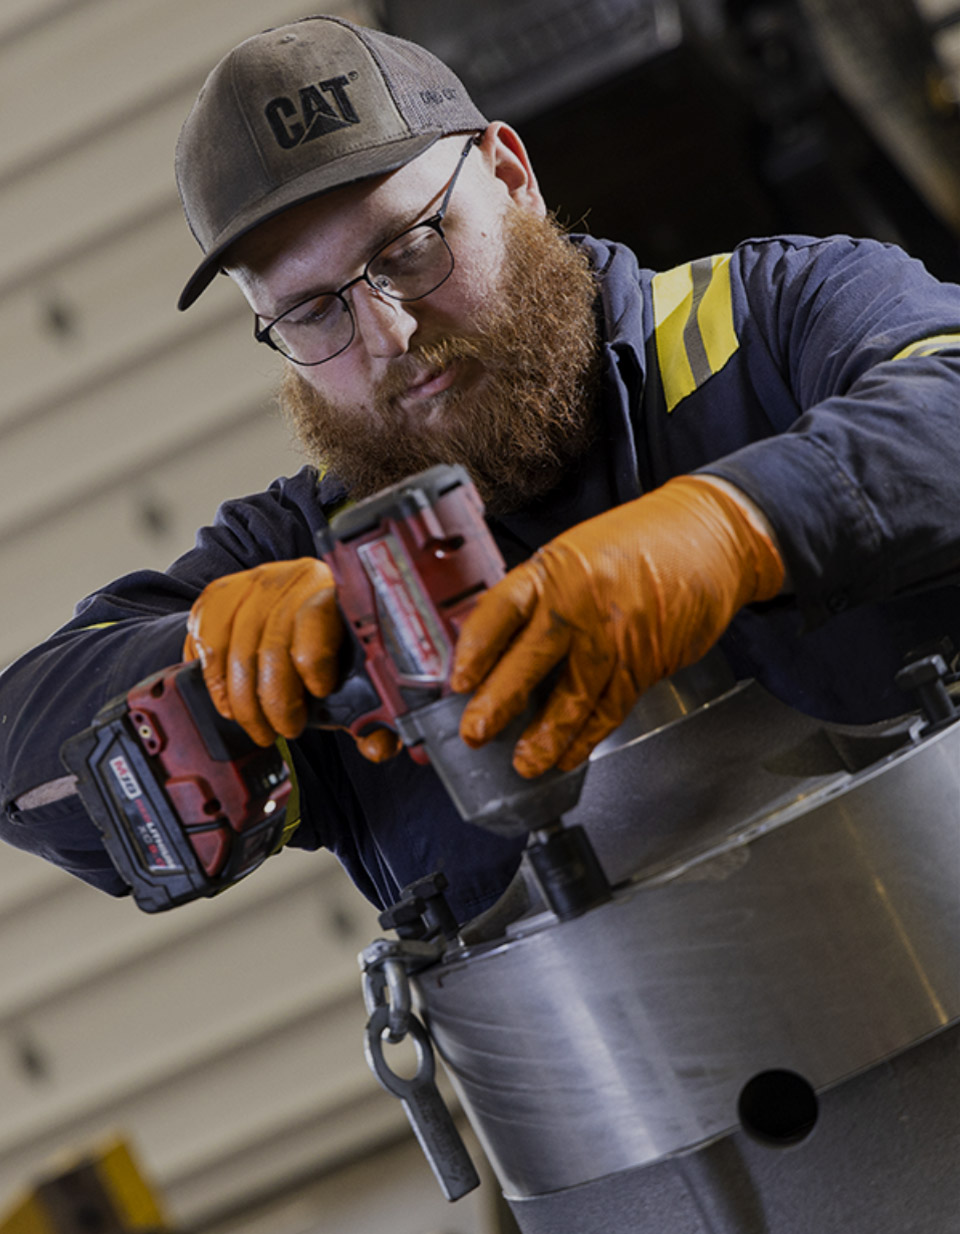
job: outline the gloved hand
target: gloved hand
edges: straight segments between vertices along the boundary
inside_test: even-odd
[[[329,568],[319,559],[305,558],[268,563],[211,581],[192,606],[183,653],[185,660],[200,659],[207,691],[220,715],[238,722],[258,745],[269,746],[278,735],[295,739],[303,730],[307,717],[306,691],[321,697],[337,689],[338,653],[344,629],[336,601],[335,585]],[[392,756],[400,746],[394,734],[382,728],[357,741],[359,751],[374,762]]]
[[[462,714],[461,737],[471,746],[482,745],[525,708],[532,688],[562,659],[567,660],[540,716],[526,729],[514,752],[514,767],[529,778],[555,765],[570,771],[625,718],[639,696],[659,680],[700,659],[719,638],[742,605],[776,596],[784,582],[784,567],[774,543],[735,498],[701,476],[676,477],[657,490],[578,525],[554,539],[482,596],[465,623],[458,642],[451,684],[458,693],[478,689]]]

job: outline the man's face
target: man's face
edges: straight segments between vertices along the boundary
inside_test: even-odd
[[[346,351],[319,366],[288,365],[281,399],[311,460],[336,472],[359,498],[437,462],[461,462],[469,469],[491,511],[512,509],[547,490],[587,443],[598,344],[591,310],[595,289],[583,258],[548,221],[521,147],[514,149],[510,132],[491,126],[481,147],[467,157],[444,220],[444,231],[455,257],[454,271],[444,284],[420,301],[390,302],[360,283],[348,292],[357,334]],[[462,137],[442,140],[412,163],[382,180],[341,190],[292,210],[258,229],[239,246],[231,272],[264,322],[305,296],[338,287],[355,277],[379,245],[436,210],[463,146]]]

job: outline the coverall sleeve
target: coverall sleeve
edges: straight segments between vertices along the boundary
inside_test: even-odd
[[[165,572],[139,571],[120,579],[82,601],[67,624],[0,674],[0,838],[16,847],[33,852],[103,890],[118,895],[126,891],[76,793],[25,809],[16,804],[23,795],[66,774],[58,754],[64,739],[88,725],[100,706],[153,672],[180,661],[187,615],[195,598],[211,579],[270,560],[313,553],[313,528],[280,481],[266,493],[224,505],[212,526],[200,530],[194,547]]]
[[[747,243],[734,252],[731,286],[744,349],[752,349],[750,369],[759,373],[767,360],[787,381],[795,404],[767,438],[752,443],[703,468],[736,484],[762,508],[775,528],[802,609],[810,627],[853,605],[897,595],[922,583],[948,579],[960,568],[960,287],[935,280],[922,265],[894,246],[840,237],[825,241],[793,240]]]

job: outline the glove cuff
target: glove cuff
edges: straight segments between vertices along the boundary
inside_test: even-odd
[[[765,527],[765,518],[745,494],[741,497],[732,495],[726,483],[715,482],[711,476],[688,475],[671,479],[664,487],[682,499],[689,509],[701,508],[704,517],[722,525],[728,545],[739,567],[740,580],[736,600],[736,609],[752,603],[772,599],[782,591],[786,577],[786,568],[772,532]]]

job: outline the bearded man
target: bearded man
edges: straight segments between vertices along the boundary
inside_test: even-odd
[[[315,535],[339,506],[435,462],[464,463],[477,483],[511,573],[482,597],[462,632],[451,684],[471,696],[460,729],[468,744],[481,745],[523,710],[535,685],[556,670],[550,696],[515,748],[515,766],[526,777],[579,764],[650,685],[720,645],[738,676],[754,676],[786,702],[825,719],[869,723],[905,709],[892,678],[909,649],[960,629],[959,592],[945,580],[960,567],[960,432],[960,290],[939,283],[901,251],[866,240],[772,237],[656,275],[619,244],[562,233],[549,218],[522,140],[509,126],[482,117],[450,70],[418,46],[331,17],[313,17],[246,40],[214,69],[183,128],[176,161],[183,204],[203,255],[179,302],[186,309],[221,270],[233,279],[254,312],[256,339],[287,357],[282,400],[310,461],[299,474],[225,507],[167,573],[134,573],[84,601],[72,621],[3,676],[2,835],[116,895],[125,891],[58,760],[59,747],[109,698],[183,656],[199,656],[213,701],[262,744],[287,738],[303,813],[291,845],[331,848],[369,899],[387,906],[411,880],[442,866],[459,922],[482,912],[502,893],[519,861],[521,842],[462,825],[432,769],[399,757],[386,729],[356,743],[345,733],[304,729],[306,696],[334,690],[340,626],[330,574],[316,556]]]

